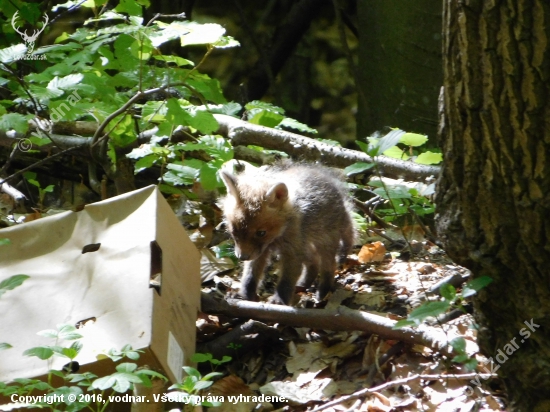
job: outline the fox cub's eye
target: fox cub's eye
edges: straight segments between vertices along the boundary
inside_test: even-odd
[[[265,236],[266,232],[265,230],[260,230],[256,232],[256,237],[261,238]]]

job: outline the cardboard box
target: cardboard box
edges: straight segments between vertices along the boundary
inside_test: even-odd
[[[79,331],[83,336],[83,350],[76,359],[81,365],[80,371],[91,370],[97,373],[104,361],[98,362],[98,355],[112,348],[119,349],[128,344],[144,351],[138,363],[161,367],[172,382],[182,378],[182,366],[189,363],[195,349],[195,323],[200,304],[199,253],[165,200],[154,185],[130,193],[87,206],[81,212],[66,212],[13,227],[0,230],[0,238],[9,238],[12,245],[0,246],[0,281],[18,273],[31,276],[22,285],[0,297],[0,343],[7,342],[14,347],[0,352],[0,381],[7,382],[17,378],[42,376],[50,369],[61,369],[69,360],[55,356],[52,363],[21,354],[31,347],[57,344],[51,339],[36,335],[39,331],[56,328],[58,324],[77,324],[90,319]]]

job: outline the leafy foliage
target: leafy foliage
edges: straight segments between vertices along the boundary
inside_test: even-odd
[[[435,193],[435,184],[411,183],[398,180],[383,179],[378,172],[376,177],[371,178],[367,185],[373,188],[372,193],[385,200],[384,205],[376,209],[376,213],[382,216],[388,222],[392,221],[399,217],[414,213],[419,216],[433,214],[435,209],[430,197]],[[373,169],[377,172],[377,157],[381,154],[403,160],[410,160],[413,153],[412,148],[422,145],[428,141],[426,136],[413,133],[408,133],[398,129],[392,129],[389,133],[381,137],[377,134],[369,137],[368,142],[356,141],[361,150],[373,158],[373,162],[369,163],[363,162],[357,162],[345,168],[344,172],[349,176],[363,173]],[[440,163],[441,155],[427,151],[415,157],[414,162],[428,164]],[[409,146],[410,155],[397,145],[402,144]],[[420,157],[421,161],[417,162]]]
[[[399,328],[409,326],[418,326],[427,319],[432,317],[436,317],[444,313],[452,307],[457,307],[462,308],[462,303],[465,298],[473,295],[483,288],[489,285],[492,281],[491,277],[483,276],[466,283],[461,293],[457,293],[456,288],[449,284],[445,284],[440,288],[440,292],[443,299],[442,301],[430,301],[423,304],[410,313],[406,320],[398,321],[395,328]]]
[[[218,402],[212,402],[193,395],[198,395],[204,390],[209,388],[213,383],[212,379],[223,375],[222,373],[216,372],[212,372],[202,376],[198,370],[188,366],[184,366],[183,368],[187,375],[182,382],[173,385],[168,389],[173,389],[177,391],[171,393],[181,393],[187,396],[190,405],[195,406],[199,405],[212,407],[222,405]],[[222,360],[217,360],[213,358],[212,354],[207,354],[197,353],[192,356],[192,361],[197,363],[208,362],[212,365],[217,366],[230,361],[232,357],[224,356]]]
[[[56,39],[56,44],[38,48],[32,55],[45,55],[47,60],[34,64],[36,70],[18,79],[16,66],[26,51],[23,45],[10,46],[0,50],[0,81],[12,94],[11,99],[0,102],[0,110],[6,113],[0,121],[0,129],[25,134],[28,130],[28,120],[37,114],[47,112],[52,121],[97,120],[108,139],[109,157],[115,162],[118,148],[136,145],[138,135],[144,131],[155,129],[155,142],[147,149],[131,155],[138,160],[136,172],[155,165],[163,165],[184,159],[184,150],[222,149],[218,138],[209,135],[217,130],[218,125],[209,108],[211,104],[219,112],[235,113],[235,104],[227,105],[218,81],[200,72],[193,62],[178,56],[161,54],[159,47],[167,42],[178,40],[181,46],[206,46],[206,58],[214,49],[239,46],[234,39],[224,36],[225,29],[219,25],[182,21],[165,23],[158,20],[145,24],[141,16],[141,5],[123,1],[113,10],[106,10],[85,22],[84,26],[71,33],[64,33]],[[209,190],[219,185],[214,176],[223,161],[232,158],[231,148],[226,145],[223,152],[213,152],[214,162],[208,165],[204,162],[190,165],[183,161],[174,165],[189,167],[194,170],[176,168],[167,171],[162,181],[174,185],[187,184],[195,177]],[[197,132],[206,136],[198,138],[194,148],[183,145],[173,149],[167,141],[178,128],[187,128],[189,139],[195,139],[192,133]],[[95,13],[99,12],[94,2],[69,2],[54,7],[53,12],[67,8],[88,7]],[[50,191],[50,186],[42,189],[33,175],[26,179],[42,191]],[[31,13],[21,13],[24,19],[29,18]],[[95,139],[105,139],[98,135]]]
[[[98,377],[91,372],[77,373],[72,373],[69,369],[61,371],[49,370],[47,382],[36,379],[16,379],[11,383],[0,382],[0,395],[8,396],[15,394],[22,396],[27,396],[37,390],[44,391],[46,395],[66,395],[57,397],[51,397],[52,402],[48,402],[44,399],[28,405],[20,404],[21,408],[25,407],[34,408],[38,407],[75,412],[84,409],[104,411],[110,403],[111,397],[103,397],[103,391],[110,390],[120,393],[124,393],[133,388],[135,384],[141,384],[147,387],[151,387],[151,377],[166,380],[165,376],[146,368],[138,368],[138,364],[125,362],[115,366],[116,372],[104,377]],[[55,344],[31,348],[25,351],[24,355],[37,357],[42,360],[48,360],[55,356],[65,358],[72,363],[81,351],[83,346],[80,340],[82,336],[73,325],[65,324],[59,324],[56,329],[50,329],[38,332],[38,335],[55,340]],[[126,356],[133,360],[139,359],[139,354],[128,345],[119,350],[112,349],[107,353],[111,359],[119,360]],[[53,375],[63,379],[66,385],[56,388],[50,384]],[[0,344],[0,349],[9,349],[9,344]],[[86,388],[91,394],[84,395],[82,388]],[[68,346],[65,342],[71,342]],[[95,403],[96,409],[92,407]]]
[[[440,289],[442,300],[425,302],[420,306],[412,311],[405,320],[398,321],[394,327],[396,329],[405,327],[418,326],[428,319],[432,318],[436,318],[453,308],[457,308],[464,310],[462,303],[464,299],[475,294],[483,288],[489,285],[492,281],[491,277],[483,276],[469,282],[463,287],[462,292],[458,293],[455,287],[449,284],[444,284]],[[451,341],[450,344],[457,355],[453,358],[453,362],[462,363],[470,370],[475,370],[478,362],[474,359],[469,357],[465,350],[465,342],[464,338],[456,338]]]

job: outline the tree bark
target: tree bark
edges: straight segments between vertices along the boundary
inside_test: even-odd
[[[494,361],[485,367],[497,369],[508,388],[512,411],[550,411],[550,272],[550,165],[548,157],[550,153],[550,86],[550,3],[537,0],[520,0],[513,2],[502,2],[449,0],[444,2],[444,84],[441,145],[444,153],[444,165],[441,172],[436,195],[438,231],[450,256],[473,271],[475,278],[484,275],[492,277],[494,282],[481,292],[476,299],[476,317],[480,325],[479,342],[482,351]]]
[[[360,46],[358,50],[359,68],[359,87],[366,99],[358,98],[359,110],[357,117],[358,137],[368,136],[384,127],[398,127],[406,131],[426,134],[435,145],[437,129],[437,98],[442,82],[441,53],[441,2],[432,0],[418,0],[409,2],[400,0],[357,1]]]
[[[400,340],[408,344],[417,344],[425,346],[437,351],[449,351],[449,342],[456,336],[450,336],[440,329],[422,325],[417,328],[409,328],[393,329],[397,322],[382,316],[363,311],[350,309],[344,306],[340,306],[336,309],[304,309],[281,305],[246,301],[235,299],[224,299],[205,293],[201,293],[201,309],[204,313],[217,314],[222,314],[227,316],[254,319],[264,322],[276,322],[292,326],[331,330],[363,331],[376,334],[386,339]]]
[[[267,52],[267,62],[262,55],[247,80],[243,86],[245,90],[246,99],[245,103],[252,100],[258,100],[264,95],[279,72],[309,27],[311,22],[323,5],[326,5],[327,0],[302,0],[294,2],[293,6],[284,20],[278,28],[274,36],[273,43]]]

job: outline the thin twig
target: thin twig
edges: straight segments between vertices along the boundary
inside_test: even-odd
[[[388,382],[373,388],[366,388],[347,396],[343,396],[333,401],[326,403],[315,408],[310,412],[316,412],[327,409],[336,405],[352,400],[360,398],[368,394],[381,391],[393,387],[405,384],[411,381],[419,379],[430,380],[449,379],[464,380],[473,379],[479,376],[485,380],[492,377],[497,377],[497,374],[486,374],[470,373],[468,374],[458,374],[424,375],[418,374],[404,378]]]
[[[82,145],[80,146],[76,146],[62,151],[50,156],[35,163],[25,168],[20,170],[9,176],[1,180],[0,181],[0,185],[22,174],[27,171],[37,167],[55,158],[70,152],[81,148],[86,145]]]
[[[432,232],[424,223],[419,216],[409,205],[408,210],[413,216],[424,232],[425,236],[433,243],[437,243],[437,239]]]
[[[370,113],[369,106],[369,102],[365,95],[362,87],[360,87],[359,77],[359,73],[355,64],[353,60],[352,53],[349,47],[346,36],[344,21],[342,17],[342,12],[338,0],[332,0],[336,18],[339,33],[342,44],[344,48],[350,71],[353,77],[355,83],[356,89],[366,111]]]

